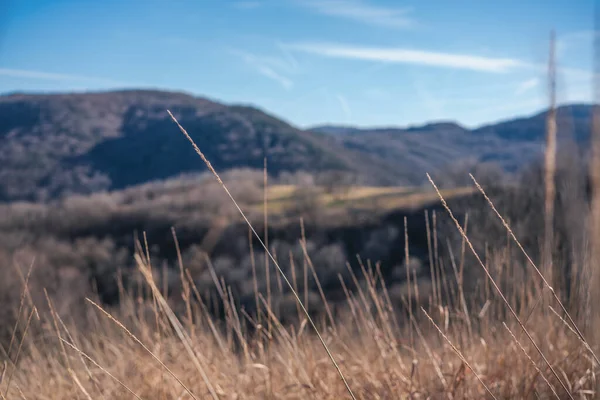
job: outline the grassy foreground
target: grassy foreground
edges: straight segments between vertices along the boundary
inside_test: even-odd
[[[501,399],[528,398],[595,398],[599,359],[582,334],[585,312],[571,316],[558,298],[545,288],[537,265],[519,265],[502,258],[483,261],[480,255],[472,254],[485,276],[473,293],[464,292],[464,253],[472,249],[465,232],[461,255],[452,259],[452,276],[441,277],[433,268],[429,286],[418,282],[407,263],[407,278],[401,304],[393,303],[377,264],[362,266],[362,285],[354,274],[349,281],[339,280],[346,294],[346,308],[334,311],[323,301],[323,317],[313,322],[298,303],[298,324],[283,326],[264,293],[254,293],[262,311],[253,318],[237,307],[228,287],[215,278],[225,319],[219,323],[212,319],[185,266],[180,262],[181,293],[169,294],[155,278],[144,244],[136,254],[136,263],[144,282],[144,290],[134,295],[121,290],[119,307],[108,310],[89,299],[89,311],[84,321],[72,321],[66,309],[58,313],[49,297],[44,305],[35,302],[23,277],[23,294],[13,338],[3,353],[4,363],[0,377],[0,399],[265,399],[333,399],[348,398],[375,399],[496,398]],[[577,306],[583,310],[587,296],[583,296]],[[296,277],[286,281],[293,288]],[[216,176],[202,153],[196,149]]]
[[[137,255],[138,266],[147,280],[149,296],[146,301],[123,293],[123,300],[119,308],[105,311],[90,300],[88,321],[70,321],[68,314],[58,316],[48,299],[48,311],[38,313],[25,290],[18,326],[5,363],[0,387],[2,398],[11,399],[203,399],[208,398],[231,399],[297,398],[332,399],[351,398],[336,369],[305,318],[298,325],[285,327],[264,307],[259,321],[249,318],[233,305],[225,290],[221,299],[228,315],[224,324],[216,324],[206,312],[206,305],[198,301],[183,268],[185,310],[177,318],[153,280],[146,259]],[[405,299],[412,302],[413,318],[394,309],[383,282],[378,279],[378,271],[366,268],[364,272],[370,283],[360,288],[346,281],[348,307],[333,323],[317,322],[323,339],[356,398],[366,399],[485,398],[592,398],[597,370],[594,357],[568,323],[552,312],[544,312],[538,307],[530,314],[537,297],[533,286],[520,288],[525,297],[509,301],[525,324],[525,331],[506,310],[506,304],[492,293],[481,305],[467,304],[460,293],[448,300],[457,307],[440,304],[420,304],[414,295]],[[420,290],[416,281],[413,290]]]

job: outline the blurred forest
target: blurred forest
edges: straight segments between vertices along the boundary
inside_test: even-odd
[[[134,264],[133,252],[149,252],[156,277],[177,309],[182,313],[181,288],[176,240],[181,252],[181,260],[201,295],[216,316],[222,312],[217,301],[220,287],[229,289],[240,306],[251,316],[256,310],[255,286],[264,296],[271,295],[274,309],[283,321],[297,318],[295,301],[261,247],[218,182],[209,174],[194,174],[115,191],[67,197],[46,203],[14,202],[0,206],[1,299],[3,304],[15,307],[2,307],[1,326],[12,326],[14,310],[19,301],[22,279],[30,264],[34,264],[30,285],[31,296],[43,296],[43,287],[56,299],[59,310],[66,311],[74,318],[84,311],[82,299],[94,294],[106,304],[117,304],[124,291],[135,293],[140,284],[140,277]],[[268,209],[268,246],[288,277],[292,276],[310,311],[322,315],[321,290],[333,307],[344,307],[345,293],[339,279],[365,281],[365,266],[380,272],[394,303],[400,306],[408,293],[407,274],[418,280],[420,301],[428,302],[437,283],[449,300],[456,284],[453,271],[458,263],[464,265],[465,291],[472,297],[481,295],[485,285],[482,273],[469,253],[465,254],[461,238],[438,200],[416,201],[409,207],[387,209],[383,208],[360,209],[348,206],[330,207],[318,201],[319,194],[337,192],[337,196],[348,196],[360,186],[348,186],[340,173],[315,175],[303,171],[270,179],[269,186],[293,187],[291,201],[285,209]],[[517,175],[508,175],[493,165],[459,165],[432,177],[441,186],[469,185],[469,172],[477,179],[534,259],[540,260],[540,237],[527,234],[543,229],[543,212],[539,205],[543,198],[542,164],[538,161]],[[583,240],[589,197],[585,166],[573,152],[559,154],[557,176],[556,259],[565,276],[565,288],[571,290],[572,274],[582,266]],[[468,234],[476,248],[498,269],[513,262],[525,274],[526,263],[522,254],[513,248],[503,226],[478,191],[448,197],[448,204],[460,221],[468,224]],[[222,179],[264,240],[264,176],[262,170],[234,169],[223,174]],[[267,284],[265,265],[270,269],[270,288]],[[431,276],[444,277],[443,282],[431,282]],[[435,195],[429,187],[419,191]],[[408,244],[405,248],[405,227]]]

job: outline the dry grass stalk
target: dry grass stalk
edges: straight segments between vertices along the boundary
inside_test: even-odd
[[[206,364],[197,353],[193,350],[193,346],[191,340],[181,325],[179,321],[165,299],[160,292],[155,283],[149,265],[144,262],[141,257],[137,253],[136,260],[139,268],[151,289],[154,297],[157,301],[163,313],[165,314],[185,348],[185,349],[197,370],[200,374],[210,393],[213,399],[217,400],[218,396],[206,373]]]
[[[184,268],[183,264],[183,260],[179,243],[176,233],[175,228],[172,227],[172,234],[176,249],[177,258],[180,276],[180,280],[182,285],[182,298],[185,304],[186,308],[186,314],[187,324],[191,332],[194,332],[193,325],[194,327],[194,322],[192,313],[191,300],[191,294],[190,285],[185,276]]]
[[[557,303],[558,303],[570,324],[570,325],[577,333],[580,339],[590,351],[596,363],[600,366],[600,360],[598,357],[589,345],[582,332],[553,288],[540,270],[523,247],[511,228],[506,221],[498,211],[493,203],[479,183],[477,181],[474,176],[470,174],[470,176],[477,188],[484,197],[492,210],[500,220],[503,225],[517,246],[526,258],[529,264],[540,278],[543,284],[550,292]],[[527,318],[527,321],[533,312],[534,306]],[[540,296],[536,301],[536,306],[541,300]]]
[[[195,143],[184,128],[179,123],[170,111],[168,111],[169,115],[192,145],[194,149],[204,162],[228,195],[244,220],[253,232],[256,237],[259,241],[267,255],[274,264],[286,283],[288,287],[292,292],[296,300],[301,307],[313,329],[317,335],[330,359],[347,389],[348,393],[352,399],[356,399],[345,377],[328,347],[311,317],[305,307],[298,294],[294,289],[293,286],[273,256],[264,242],[255,230],[243,211],[241,209],[218,174],[209,161]]]
[[[453,319],[463,312],[458,300],[437,327],[414,319],[412,324],[418,338],[414,348],[408,348],[408,326],[394,322],[394,307],[387,292],[375,290],[384,284],[379,263],[373,268],[367,263],[361,263],[363,281],[358,281],[356,297],[344,284],[349,313],[336,318],[336,329],[324,331],[323,338],[337,359],[343,362],[358,398],[492,398],[462,360],[466,359],[496,398],[533,398],[534,391],[541,398],[553,397],[552,391],[542,380],[523,351],[510,343],[509,334],[499,327],[495,304],[487,308],[486,323],[474,323],[472,340],[464,340],[465,326],[461,318]],[[194,351],[202,351],[200,361],[219,398],[254,399],[272,397],[276,399],[321,398],[329,400],[342,398],[347,392],[326,357],[321,356],[321,341],[304,331],[306,319],[297,330],[285,327],[261,295],[260,300],[268,318],[272,320],[274,336],[271,340],[271,359],[260,351],[261,339],[241,331],[230,288],[219,282],[225,296],[220,300],[228,305],[226,327],[234,336],[245,335],[240,347],[225,343],[216,345],[220,332],[211,322],[188,270],[184,270],[191,290],[197,297],[192,308],[195,334],[187,333],[193,340]],[[54,342],[37,344],[39,337],[34,337],[27,341],[19,370],[7,398],[39,398],[39,391],[44,390],[49,400],[68,398],[112,398],[175,399],[191,398],[175,379],[162,380],[166,369],[157,366],[153,355],[131,340],[119,325],[97,324],[92,330],[72,335],[59,317],[55,316],[70,340],[60,339],[71,353],[71,347],[89,366],[89,370],[68,368]],[[553,342],[547,357],[555,361],[561,377],[576,396],[589,398],[593,381],[587,356],[579,341],[560,320],[537,313],[532,317],[531,330],[536,339]],[[157,301],[161,324],[157,327],[153,318],[133,320],[131,329],[140,331],[149,348],[199,398],[211,397],[205,384],[198,376],[197,367],[180,356],[188,351],[174,327],[167,329],[163,326],[170,312]],[[138,315],[138,303],[124,300],[119,309],[126,315]],[[272,382],[266,382],[269,366]],[[256,332],[258,336],[266,334],[264,329]],[[48,336],[48,330],[43,330],[41,338]],[[138,253],[138,262],[147,262]],[[447,338],[457,341],[448,346]],[[569,363],[564,362],[565,354],[569,354]],[[159,286],[150,283],[155,293]],[[146,304],[155,304],[149,296]],[[531,290],[530,283],[522,282]],[[96,313],[87,315],[92,320]],[[182,317],[188,313],[182,308]],[[558,386],[553,377],[551,384]],[[362,291],[364,302],[358,295]],[[439,336],[439,330],[447,337]]]
[[[35,308],[33,308],[30,313],[28,318],[26,324],[24,331],[18,346],[14,361],[13,360],[14,367],[12,371],[7,380],[7,386],[5,391],[4,396],[8,395],[13,378],[17,370],[19,360],[25,339],[30,326],[31,320],[35,312]]]
[[[556,81],[555,58],[555,40],[554,31],[552,31],[550,41],[550,53],[548,65],[549,100],[549,109],[547,114],[546,127],[545,171],[544,224],[543,263],[543,272],[547,280],[554,283],[554,287],[560,292],[559,285],[561,281],[560,276],[557,271],[553,271],[553,259],[552,250],[554,247],[554,207],[556,195],[555,179],[556,169],[557,133],[556,110]]]
[[[317,275],[316,270],[308,253],[306,243],[306,238],[301,238],[300,242],[304,257],[311,271],[314,280],[315,280],[321,300],[322,300],[330,323],[332,328],[335,329],[335,321],[330,307],[326,297],[323,289]]]
[[[429,214],[426,210],[425,215],[426,228],[427,238],[427,243],[429,260],[430,270],[430,277],[434,289],[432,293],[433,298],[432,299],[432,304],[436,305],[440,303],[437,297],[437,292],[435,289],[437,286],[436,271],[434,262],[432,241],[431,234]]]
[[[568,388],[559,376],[556,370],[549,361],[533,338],[531,334],[527,329],[515,311],[506,298],[504,294],[490,273],[489,270],[483,262],[462,228],[462,227],[448,206],[444,198],[431,178],[429,174],[427,174],[428,179],[438,194],[443,205],[453,221],[461,235],[465,240],[473,254],[484,271],[486,276],[510,312],[521,327],[523,331],[533,345],[555,377],[558,380],[565,391],[572,400],[573,398]]]
[[[131,389],[124,383],[116,377],[105,368],[100,365],[94,360],[89,356],[81,350],[77,348],[74,344],[70,343],[65,340],[61,338],[60,340],[65,344],[77,352],[81,356],[86,359],[99,369],[110,377],[116,382],[123,387],[136,398],[139,400],[143,399]]]
[[[473,373],[477,379],[488,393],[493,399],[497,399],[495,395],[491,391],[477,372],[473,368],[466,359],[461,352],[444,333],[441,329],[422,307],[422,311],[439,333],[444,339],[451,347],[453,351],[457,354],[462,361]]]
[[[147,353],[151,355],[153,359],[173,377],[181,386],[193,399],[197,400],[197,398],[192,392],[180,379],[176,374],[172,372],[170,368],[165,365],[163,361],[161,361],[159,357],[154,354],[149,348],[118,320],[96,303],[89,298],[85,299],[94,306],[106,316],[110,320],[113,322],[121,329],[132,339],[142,347]]]
[[[19,304],[19,308],[17,312],[17,320],[13,328],[7,354],[9,358],[16,338],[16,332],[18,328],[23,308],[26,295],[28,292],[28,284],[30,279],[34,264],[34,260],[33,260],[26,276]]]
[[[534,367],[538,373],[547,384],[550,388],[553,394],[556,398],[560,400],[560,396],[557,393],[555,389],[545,376],[538,366],[525,349],[518,339],[510,329],[503,321],[503,325],[512,337],[514,341],[525,355],[530,362]]]
[[[591,197],[591,210],[589,240],[589,246],[590,252],[588,262],[589,273],[591,277],[589,289],[589,303],[591,306],[591,319],[589,329],[593,336],[595,346],[600,347],[600,227],[600,75],[600,38],[597,33],[599,27],[600,10],[596,9],[595,18],[595,32],[593,44],[594,63],[593,88],[593,96],[594,102],[592,118],[591,147],[591,158],[589,174],[590,175]],[[600,382],[598,387],[600,390]]]
[[[404,240],[405,244],[404,251],[405,262],[406,278],[406,285],[408,289],[408,295],[407,293],[408,301],[408,310],[410,321],[412,321],[413,308],[412,299],[412,293],[411,272],[409,266],[409,249],[407,221],[406,215],[404,218]],[[414,349],[414,343],[413,332],[411,328],[409,332],[410,338],[410,344]]]

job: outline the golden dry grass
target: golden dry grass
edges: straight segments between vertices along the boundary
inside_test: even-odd
[[[392,195],[383,195],[359,198],[358,201],[353,201],[347,202],[354,207],[362,207],[376,211],[390,211],[396,209],[404,209],[421,207],[438,202],[438,195],[434,192],[422,190],[407,191],[392,193]],[[463,187],[465,188],[445,189],[440,190],[443,196],[448,199],[455,197],[474,193],[474,189],[470,187]]]
[[[225,328],[212,330],[212,321],[201,302],[189,301],[193,323],[182,323],[185,339],[174,331],[167,310],[151,300],[144,302],[124,294],[120,308],[111,310],[148,350],[143,347],[104,313],[90,303],[88,330],[81,331],[75,326],[61,324],[69,315],[64,315],[54,324],[52,314],[45,314],[31,322],[35,335],[25,335],[21,360],[16,360],[14,348],[11,359],[17,364],[9,363],[0,390],[6,398],[47,399],[103,398],[110,399],[132,399],[132,392],[143,399],[159,399],[210,398],[209,384],[219,399],[298,399],[302,398],[333,399],[348,398],[348,393],[319,342],[304,320],[294,327],[284,327],[273,317],[272,337],[268,337],[267,327],[259,328],[255,336],[248,333],[242,312],[230,306]],[[473,335],[468,335],[463,312],[441,305],[423,305],[449,342],[444,339],[419,308],[413,324],[396,324],[397,313],[378,283],[360,290],[347,281],[348,288],[356,294],[348,296],[348,311],[336,317],[336,324],[320,331],[357,399],[493,398],[486,391],[484,384],[496,398],[552,398],[555,391],[559,398],[570,398],[542,361],[517,324],[506,314],[489,311],[479,318],[483,305],[471,304]],[[551,313],[536,312],[527,323],[528,331],[536,342],[547,344],[544,354],[574,398],[591,398],[597,367],[585,346],[560,318]],[[487,310],[502,310],[502,303],[491,297]],[[23,332],[30,309],[24,306],[19,332]],[[520,314],[523,319],[528,307],[521,306]],[[62,351],[59,337],[67,343]],[[206,376],[206,382],[202,379],[198,365]],[[170,369],[171,375],[157,360]],[[188,339],[191,351],[186,350]]]
[[[149,260],[140,245],[136,263],[149,289],[144,299],[122,291],[118,308],[105,310],[90,301],[87,321],[70,321],[67,315],[57,315],[49,298],[46,313],[36,314],[44,305],[31,303],[23,296],[14,338],[4,356],[6,363],[0,372],[0,398],[13,399],[187,399],[301,399],[336,399],[353,397],[363,399],[593,398],[597,383],[598,359],[557,297],[550,298],[553,313],[537,308],[540,295],[538,275],[531,274],[529,279],[520,279],[518,273],[524,267],[539,271],[535,265],[520,266],[496,258],[483,263],[469,242],[467,232],[457,223],[464,240],[486,274],[485,286],[497,289],[464,301],[462,276],[453,265],[456,291],[437,289],[437,301],[432,301],[432,293],[416,281],[401,297],[401,302],[392,301],[378,268],[363,267],[363,284],[356,279],[340,282],[347,294],[345,309],[315,325],[299,310],[300,323],[283,327],[260,292],[256,295],[262,301],[261,324],[237,307],[226,287],[219,286],[225,317],[223,324],[216,325],[197,292],[184,265],[179,265],[184,306],[178,316],[152,276]],[[219,177],[198,149],[197,150],[220,182]],[[500,278],[512,277],[507,287]],[[275,273],[283,273],[273,259]],[[414,304],[408,314],[406,304]],[[22,292],[27,293],[27,279]]]
[[[331,209],[356,208],[376,212],[387,212],[402,208],[418,208],[438,201],[438,197],[434,192],[426,190],[420,187],[389,187],[367,186],[356,186],[344,189],[341,194],[326,193],[322,188],[316,187],[313,200],[326,210]],[[269,210],[273,215],[281,214],[293,208],[296,200],[295,195],[300,188],[294,185],[273,185],[268,188]],[[469,187],[462,188],[443,189],[442,193],[447,198],[465,195],[473,193],[473,188]],[[259,209],[263,204],[255,204],[254,208]]]

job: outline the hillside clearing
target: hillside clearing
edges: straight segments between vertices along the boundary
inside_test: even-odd
[[[310,201],[326,209],[349,209],[379,212],[387,212],[402,208],[416,208],[437,202],[439,198],[436,193],[428,188],[403,186],[395,187],[362,186],[338,188],[332,192],[328,192],[325,188],[316,186],[307,188],[296,185],[274,185],[268,188],[268,206],[271,213],[280,214],[292,210],[310,192]],[[474,193],[474,189],[470,187],[459,187],[461,188],[446,189],[442,190],[442,194],[449,199]],[[257,208],[262,207],[262,203],[253,206]]]

